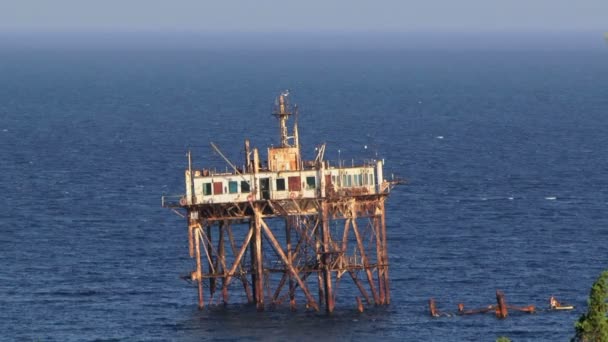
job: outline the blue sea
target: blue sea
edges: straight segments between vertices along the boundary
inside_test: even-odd
[[[600,39],[597,46],[558,44],[545,48],[532,44],[485,47],[378,45],[314,46],[314,38],[303,45],[231,46],[161,42],[141,44],[68,45],[4,43],[0,51],[0,340],[43,341],[196,341],[321,340],[492,341],[503,335],[515,341],[567,341],[574,333],[573,324],[584,311],[591,284],[608,265],[608,50]],[[278,124],[270,112],[275,95],[288,88],[299,107],[299,127],[304,156],[313,159],[315,146],[327,142],[326,159],[358,160],[384,157],[386,174],[406,178],[409,184],[395,187],[386,205],[392,301],[388,307],[370,307],[358,314],[354,302],[338,299],[334,315],[279,307],[260,312],[243,302],[197,310],[195,288],[178,277],[194,268],[187,249],[186,221],[161,205],[161,194],[183,194],[187,150],[192,150],[195,166],[222,169],[228,167],[208,144],[214,141],[228,158],[241,164],[245,137],[261,150],[278,142]],[[454,312],[461,301],[468,309],[494,304],[496,289],[503,290],[509,304],[547,309],[550,295],[577,307],[571,312],[514,313],[500,321],[493,314],[431,318],[426,304],[432,296],[441,311]],[[344,292],[357,290],[343,282]]]

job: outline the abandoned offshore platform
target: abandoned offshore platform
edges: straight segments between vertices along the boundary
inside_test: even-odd
[[[189,253],[196,263],[194,271],[182,277],[197,284],[199,309],[205,306],[206,288],[209,292],[208,303],[221,300],[226,304],[233,289],[242,285],[241,298],[255,304],[258,310],[263,310],[267,304],[276,305],[288,300],[292,310],[296,310],[296,301],[303,300],[306,308],[317,310],[323,305],[330,314],[334,309],[342,278],[351,278],[357,289],[350,291],[359,311],[363,310],[363,303],[381,305],[390,304],[389,268],[385,213],[385,202],[395,182],[383,180],[383,160],[368,160],[357,166],[346,166],[340,161],[335,165],[324,159],[325,145],[318,147],[316,158],[310,161],[302,161],[296,119],[291,136],[288,131],[288,119],[297,109],[288,103],[288,91],[277,96],[273,113],[278,118],[280,129],[280,146],[268,148],[267,163],[262,166],[257,148],[251,148],[248,140],[244,141],[245,164],[240,168],[231,163],[212,142],[213,147],[231,167],[232,171],[219,173],[206,169],[193,169],[191,152],[188,153],[188,168],[185,172],[186,195],[162,197],[162,205],[179,213],[185,210],[188,223],[188,237]]]

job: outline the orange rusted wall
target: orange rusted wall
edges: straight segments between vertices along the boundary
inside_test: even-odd
[[[297,147],[286,147],[284,148],[270,148],[268,151],[268,165],[270,171],[289,171],[298,170],[299,150]]]

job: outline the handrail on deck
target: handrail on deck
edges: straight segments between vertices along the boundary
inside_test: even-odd
[[[183,195],[162,195],[161,198],[161,207],[166,208],[180,207],[184,206],[180,203],[183,203],[182,199],[186,201],[186,195],[182,194]]]

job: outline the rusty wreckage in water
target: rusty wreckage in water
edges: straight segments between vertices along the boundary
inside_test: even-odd
[[[241,297],[262,310],[269,304],[276,305],[288,300],[291,309],[295,311],[297,300],[304,300],[305,307],[319,311],[323,305],[330,314],[334,309],[342,278],[351,279],[356,287],[354,299],[359,311],[363,310],[364,304],[386,305],[390,303],[389,268],[385,213],[385,202],[395,182],[386,181],[383,177],[383,160],[370,160],[358,165],[345,166],[341,161],[334,165],[324,159],[325,144],[318,148],[316,158],[311,161],[302,161],[296,121],[290,136],[287,124],[294,108],[288,103],[288,93],[284,92],[276,98],[273,114],[278,118],[280,129],[280,146],[267,148],[267,163],[262,167],[257,148],[251,148],[248,139],[244,143],[246,159],[242,169],[231,163],[212,142],[213,147],[232,168],[232,172],[217,173],[206,169],[193,169],[191,154],[188,152],[188,168],[185,172],[186,194],[181,196],[163,196],[161,205],[179,212],[185,210],[188,227],[189,254],[195,261],[195,269],[185,278],[197,284],[199,309],[221,299],[226,305],[234,289],[242,287]],[[210,293],[206,300],[205,287]]]

